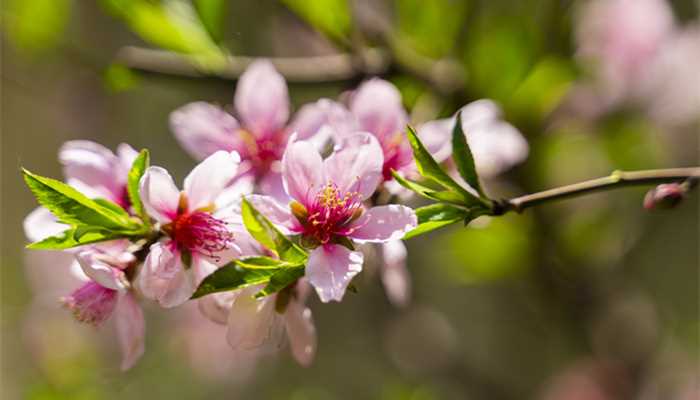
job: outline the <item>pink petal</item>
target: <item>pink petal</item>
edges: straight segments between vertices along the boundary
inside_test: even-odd
[[[118,200],[127,176],[117,176],[119,160],[109,149],[95,142],[83,140],[75,140],[64,143],[59,150],[59,161],[64,167],[64,173],[67,183],[90,197],[102,197],[111,200]]]
[[[133,147],[126,143],[122,143],[117,146],[116,153],[118,160],[119,170],[118,174],[124,177],[124,181],[126,181],[126,177],[132,166],[134,161],[139,153]]]
[[[187,270],[183,266],[179,252],[170,251],[170,244],[158,242],[150,247],[150,251],[143,264],[138,276],[138,287],[145,297],[155,300],[163,307],[169,308],[182,304],[190,298],[196,288],[194,275],[191,268]]]
[[[270,220],[274,224],[284,233],[288,234],[294,230],[298,225],[296,218],[291,213],[289,207],[281,204],[271,197],[260,195],[252,195],[245,198],[253,205],[253,207]]]
[[[256,299],[252,296],[259,288],[244,288],[233,302],[228,319],[227,341],[235,349],[244,349],[248,350],[260,347],[269,341],[278,341],[283,328],[281,316],[275,310],[275,304],[276,296],[270,296],[260,299]]]
[[[69,226],[64,224],[58,223],[56,217],[47,209],[43,207],[38,207],[28,214],[23,221],[23,226],[26,237],[33,242],[39,241],[51,236],[59,234],[69,228]]]
[[[121,370],[126,370],[130,369],[144,353],[145,319],[141,308],[131,292],[119,297],[114,316],[118,339],[122,354]]]
[[[313,321],[311,310],[297,300],[293,300],[288,304],[284,315],[287,334],[291,347],[292,353],[294,357],[301,366],[308,367],[312,362],[315,354],[317,343],[316,331]]]
[[[192,170],[185,179],[184,184],[184,190],[187,196],[188,202],[188,207],[190,211],[214,205],[216,199],[232,182],[237,173],[240,158],[237,152],[218,151],[205,159]]]
[[[233,303],[240,292],[241,291],[230,291],[228,292],[214,293],[201,298],[197,300],[198,306],[201,313],[207,318],[213,322],[224,325],[227,323],[229,314]]]
[[[439,162],[446,160],[451,154],[452,147],[451,142],[452,130],[457,119],[452,118],[446,118],[427,122],[419,126],[417,129],[418,136],[432,156]]]
[[[284,188],[288,195],[304,204],[308,204],[308,200],[312,198],[319,189],[324,185],[323,166],[323,161],[319,153],[311,143],[304,141],[297,141],[289,144],[283,156],[282,165],[282,172]]]
[[[149,167],[141,178],[139,190],[142,202],[147,213],[161,223],[169,223],[177,214],[180,193],[168,172],[162,167]]]
[[[272,64],[265,59],[251,64],[239,80],[234,99],[234,105],[242,121],[245,128],[258,137],[262,137],[274,134],[281,130],[289,117],[289,101],[287,85],[283,77],[277,72]]]
[[[310,283],[316,290],[319,297],[322,302],[337,301],[341,301],[344,295],[346,289],[352,278],[362,270],[363,256],[361,252],[354,252],[340,245],[325,245],[317,248],[312,251],[309,256],[305,273]]]
[[[381,279],[388,298],[394,305],[402,307],[407,305],[410,299],[411,291],[411,280],[410,275],[406,267],[406,257],[407,253],[406,248],[401,240],[396,240],[387,242],[382,244],[382,252],[384,264],[381,270]]]
[[[108,264],[100,259],[101,253],[91,249],[76,253],[76,258],[81,267],[83,272],[90,278],[102,286],[111,289],[121,291],[125,290],[129,287],[129,283],[123,271]]]
[[[230,151],[239,149],[240,143],[236,134],[239,127],[238,121],[228,113],[217,106],[204,102],[193,102],[179,108],[170,114],[170,127],[182,147],[195,159],[202,160],[219,150]]]
[[[343,136],[357,130],[357,123],[349,110],[339,103],[328,99],[321,99],[316,102],[307,104],[301,107],[295,116],[288,129],[291,132],[296,132],[300,140],[307,140],[315,136],[325,127],[333,131],[338,135]]]
[[[381,147],[376,139],[370,133],[357,133],[345,137],[340,140],[334,152],[324,162],[326,178],[337,186],[341,193],[356,192],[360,193],[363,199],[370,197],[376,189],[382,178],[383,154]]]
[[[379,206],[371,208],[364,213],[355,223],[356,227],[349,236],[361,243],[371,242],[380,243],[400,239],[409,231],[417,226],[417,218],[414,211],[409,207],[393,204],[391,205]]]
[[[258,183],[258,189],[259,193],[270,196],[279,201],[285,203],[287,203],[290,199],[289,195],[285,191],[281,172],[274,171],[270,171],[261,178]]]
[[[402,104],[400,93],[394,85],[386,81],[375,78],[363,83],[352,96],[350,107],[351,111],[359,121],[359,129],[367,131],[377,136],[380,141],[404,130],[407,122],[407,116]]]

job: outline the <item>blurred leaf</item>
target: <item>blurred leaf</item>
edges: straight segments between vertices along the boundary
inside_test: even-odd
[[[531,120],[538,121],[547,116],[560,102],[569,89],[572,82],[576,77],[575,69],[571,61],[553,56],[540,60],[529,73],[515,91],[510,100],[508,106],[509,110],[524,118]]]
[[[141,178],[150,164],[150,159],[149,150],[143,149],[135,159],[128,174],[127,189],[128,197],[136,215],[140,217],[145,224],[150,224],[150,217],[145,211],[143,204],[140,197],[139,188]]]
[[[465,133],[462,129],[461,111],[457,115],[455,126],[452,131],[452,157],[462,178],[484,199],[488,198],[484,193],[480,183],[472,153],[466,139]]]
[[[134,88],[138,83],[138,77],[134,71],[122,65],[116,64],[111,64],[106,70],[104,76],[104,81],[107,88],[114,92],[123,92]]]
[[[223,29],[224,18],[227,10],[227,0],[194,0],[194,4],[200,19],[203,25],[214,40],[221,40]]]
[[[646,169],[658,167],[665,158],[663,143],[659,139],[658,132],[643,117],[626,114],[619,114],[611,116],[600,124],[602,145],[604,150],[612,165],[617,169]]]
[[[464,284],[469,284],[493,281],[514,275],[530,267],[532,260],[532,253],[529,226],[529,221],[525,216],[517,215],[508,215],[500,217],[474,221],[487,226],[477,227],[471,226],[467,229],[460,229],[442,239],[441,248],[448,249],[443,257],[448,256],[439,263],[445,266],[447,275],[451,279]]]
[[[250,269],[241,267],[236,260],[225,265],[206,277],[201,283],[190,299],[195,299],[210,294],[218,292],[234,290],[254,285],[267,283],[272,275],[281,270],[281,268],[256,268]]]
[[[33,52],[42,52],[54,48],[62,39],[71,14],[73,0],[8,0],[6,5],[8,12],[4,17],[5,27],[9,38],[17,48]]]
[[[268,283],[262,290],[255,294],[256,298],[264,297],[279,292],[295,282],[300,278],[304,276],[305,269],[302,265],[301,267],[290,268],[286,268],[278,271],[270,277],[270,279]]]
[[[285,5],[317,30],[326,35],[331,39],[337,42],[345,42],[350,34],[351,24],[351,14],[348,0],[281,0]]]
[[[24,180],[40,204],[50,210],[61,222],[78,225],[86,225],[116,231],[136,231],[142,226],[129,219],[128,214],[116,204],[105,206],[106,200],[96,201],[88,198],[70,186],[57,180],[33,174],[27,170],[23,170]]]
[[[468,1],[460,0],[398,0],[395,7],[398,23],[398,30],[399,38],[407,43],[418,52],[430,57],[439,58],[446,56],[453,49],[461,27],[465,22]]]
[[[61,233],[27,245],[25,248],[37,250],[58,250],[71,248],[88,244],[117,239],[125,237],[123,233],[106,231],[98,227],[94,227],[90,230],[85,230],[84,225],[79,228],[73,227]]]
[[[277,255],[283,260],[295,263],[304,263],[308,255],[302,249],[292,242],[285,236],[263,215],[256,210],[247,200],[243,199],[241,212],[244,224],[249,233],[259,242]]]

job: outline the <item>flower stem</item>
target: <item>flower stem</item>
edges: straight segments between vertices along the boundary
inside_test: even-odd
[[[504,200],[499,202],[494,213],[498,215],[511,211],[521,212],[528,208],[553,201],[585,195],[591,193],[610,190],[628,186],[650,185],[700,179],[700,167],[662,169],[633,171],[615,171],[608,176],[590,180]]]

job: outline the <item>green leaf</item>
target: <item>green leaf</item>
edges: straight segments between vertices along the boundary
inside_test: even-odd
[[[70,186],[57,180],[33,174],[27,170],[23,169],[24,180],[37,199],[37,201],[51,211],[61,222],[73,225],[85,225],[104,228],[108,230],[119,231],[136,231],[141,229],[141,225],[133,221],[122,211],[118,212],[111,206],[106,206],[104,202],[91,200]]]
[[[216,40],[220,40],[222,36],[224,19],[227,7],[227,0],[194,0],[194,5],[201,21],[203,25],[207,30],[210,36]]]
[[[128,174],[127,187],[128,196],[135,213],[147,224],[150,222],[150,218],[145,211],[140,197],[139,188],[140,180],[150,163],[150,159],[149,150],[143,149],[135,159]]]
[[[289,268],[282,269],[273,274],[268,283],[262,290],[255,294],[256,298],[264,297],[279,292],[295,282],[300,278],[304,276],[305,269],[302,265],[301,267]]]
[[[451,206],[447,204],[433,204],[428,206],[417,208],[415,211],[418,218],[419,225],[411,231],[406,234],[403,239],[405,240],[437,229],[470,218],[471,211]]]
[[[12,43],[21,50],[36,54],[54,49],[63,39],[71,15],[74,2],[70,0],[9,0],[4,3],[3,15],[4,29]]]
[[[31,243],[25,247],[29,249],[48,250],[61,250],[98,242],[112,240],[125,237],[122,233],[106,231],[98,229],[78,231],[78,228],[70,228],[65,231],[57,235],[49,237],[37,242]]]
[[[234,261],[237,265],[243,268],[250,269],[269,269],[292,268],[299,267],[300,264],[291,263],[277,259],[272,258],[264,256],[254,256],[250,257],[245,257]]]
[[[450,191],[438,191],[409,180],[404,178],[395,171],[392,171],[392,174],[399,184],[416,193],[422,196],[432,200],[447,202],[459,205],[464,205],[464,200],[460,194]]]
[[[249,233],[259,242],[264,246],[275,253],[282,260],[294,263],[304,263],[307,257],[306,252],[292,242],[277,229],[265,216],[260,213],[245,199],[242,200],[242,216],[244,224]]]
[[[190,299],[195,299],[212,293],[235,290],[249,286],[267,283],[276,272],[283,270],[282,268],[259,268],[247,269],[237,265],[236,261],[229,263],[218,269],[203,280]]]
[[[456,44],[462,42],[458,37],[461,28],[465,22],[469,1],[465,0],[456,1],[452,0],[398,0],[394,2],[398,35],[401,40],[405,41],[421,54],[437,59],[445,57],[454,49]]]
[[[346,43],[351,29],[351,14],[349,5],[347,0],[281,0],[285,5],[316,29],[330,38],[337,42]]]
[[[93,201],[106,208],[107,208],[116,214],[124,218],[128,219],[129,215],[127,211],[117,204],[109,200],[102,198],[94,198]]]
[[[465,134],[462,129],[461,112],[458,112],[455,125],[452,131],[452,156],[460,175],[471,187],[477,191],[481,198],[487,199],[480,184],[474,160],[473,155],[467,142]]]
[[[410,144],[412,148],[415,162],[419,172],[422,176],[433,181],[447,189],[460,194],[465,205],[473,205],[482,203],[481,200],[470,193],[451,178],[439,165],[421,142],[413,128],[409,126],[407,133]]]

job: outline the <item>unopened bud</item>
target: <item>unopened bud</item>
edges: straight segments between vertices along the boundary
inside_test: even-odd
[[[683,199],[686,193],[686,189],[682,184],[676,183],[671,183],[669,184],[662,184],[650,190],[646,195],[644,199],[644,208],[648,210],[659,209],[669,209],[678,205]]]

